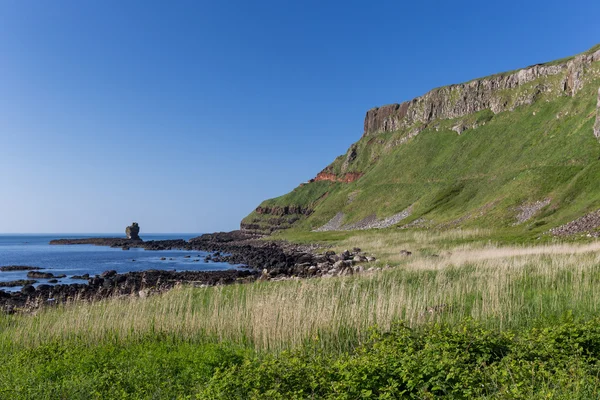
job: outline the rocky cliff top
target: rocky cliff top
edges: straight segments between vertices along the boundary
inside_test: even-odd
[[[553,93],[574,96],[584,85],[584,69],[592,63],[600,60],[600,50],[596,45],[592,50],[561,62],[534,65],[514,72],[496,75],[460,84],[436,88],[422,96],[400,104],[393,104],[371,109],[366,114],[364,125],[364,136],[385,132],[390,132],[415,126],[418,131],[435,119],[455,119],[487,109],[495,113],[513,109],[521,105],[533,103],[542,93]],[[505,91],[520,88],[525,89],[516,96],[506,96]],[[559,79],[541,79],[541,78],[557,77]]]

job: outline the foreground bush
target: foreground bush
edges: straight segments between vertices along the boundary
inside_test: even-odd
[[[546,329],[537,329],[516,333],[497,333],[469,324],[453,329],[434,326],[417,333],[402,325],[397,325],[386,335],[374,334],[371,342],[357,350],[354,354],[337,357],[322,356],[314,357],[309,353],[257,358],[216,371],[202,395],[207,398],[271,398],[276,399],[299,398],[322,398],[341,399],[374,398],[380,399],[407,398],[421,399],[428,398],[597,398],[599,386],[600,328],[597,320],[585,324],[569,323]]]
[[[46,345],[33,348],[7,349],[0,367],[0,397],[15,399],[25,398],[46,399],[111,399],[185,398],[228,399],[366,399],[501,398],[518,399],[545,398],[584,399],[597,398],[600,387],[600,319],[586,322],[566,322],[549,327],[507,332],[490,331],[470,322],[454,327],[431,325],[417,331],[398,323],[388,332],[373,331],[370,341],[350,353],[334,354],[319,354],[318,340],[298,351],[275,354],[260,354],[232,346],[183,343],[167,338],[150,338],[129,344],[100,344],[90,348],[86,346]]]

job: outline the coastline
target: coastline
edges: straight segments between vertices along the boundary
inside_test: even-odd
[[[76,301],[94,301],[116,296],[137,296],[142,297],[167,291],[178,285],[207,286],[247,283],[257,280],[279,280],[346,275],[363,272],[367,269],[359,264],[376,260],[372,257],[365,257],[358,248],[337,255],[333,251],[319,252],[325,250],[316,245],[299,245],[281,241],[273,241],[263,240],[258,236],[238,231],[205,234],[186,241],[182,239],[156,240],[147,241],[122,238],[59,239],[50,241],[51,245],[86,245],[106,246],[126,249],[139,248],[152,251],[175,250],[194,250],[208,252],[207,261],[225,262],[232,264],[242,264],[246,269],[234,268],[223,271],[172,271],[151,269],[143,271],[121,273],[110,270],[98,275],[87,277],[87,283],[40,285],[36,288],[31,285],[26,285],[18,292],[7,292],[0,290],[0,309],[7,313],[27,312],[46,306]]]

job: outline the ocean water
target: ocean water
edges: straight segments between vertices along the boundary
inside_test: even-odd
[[[10,235],[0,234],[0,266],[15,265],[33,266],[43,268],[43,272],[49,272],[55,275],[66,274],[67,278],[58,279],[60,284],[78,283],[86,283],[86,281],[69,279],[74,275],[90,274],[90,276],[101,273],[107,270],[115,270],[120,273],[153,269],[165,270],[190,271],[225,270],[237,267],[227,263],[204,262],[204,257],[209,253],[198,251],[172,250],[168,251],[149,251],[133,248],[129,250],[91,245],[49,245],[49,240],[65,238],[114,237],[122,237],[122,234],[84,235],[67,235],[63,234],[51,235]],[[146,234],[141,236],[143,240],[189,239],[199,235],[195,234]],[[27,279],[27,271],[15,271],[13,272],[0,272],[0,282]],[[20,287],[10,288],[0,287],[0,290],[11,291],[20,290]],[[35,279],[39,282],[33,286],[49,283],[44,279]],[[160,260],[163,256],[167,260]]]

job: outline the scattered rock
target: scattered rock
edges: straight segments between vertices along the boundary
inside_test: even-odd
[[[29,285],[25,285],[21,290],[21,293],[29,295],[35,293],[36,290],[35,287],[30,284]]]
[[[108,271],[104,271],[100,276],[102,278],[110,278],[118,274],[116,270],[106,270]]]
[[[411,256],[412,254],[413,253],[407,250],[401,250],[400,253],[401,256]]]
[[[600,226],[600,210],[591,213],[586,215],[564,225],[551,229],[550,232],[556,236],[565,236],[586,233],[594,237],[600,237],[600,232],[596,231]]]
[[[14,281],[0,282],[0,287],[18,287],[28,285],[32,285],[38,282],[35,280],[16,280]]]
[[[550,204],[551,199],[545,199],[545,200],[532,203],[527,203],[520,206],[515,209],[520,212],[517,216],[517,224],[525,222],[529,220],[543,208]]]
[[[37,279],[51,279],[56,277],[51,273],[46,273],[38,271],[31,271],[27,273],[27,277]]]
[[[29,266],[20,266],[12,265],[10,266],[4,266],[0,267],[0,271],[4,272],[19,271],[41,270],[45,269],[44,268]]]

